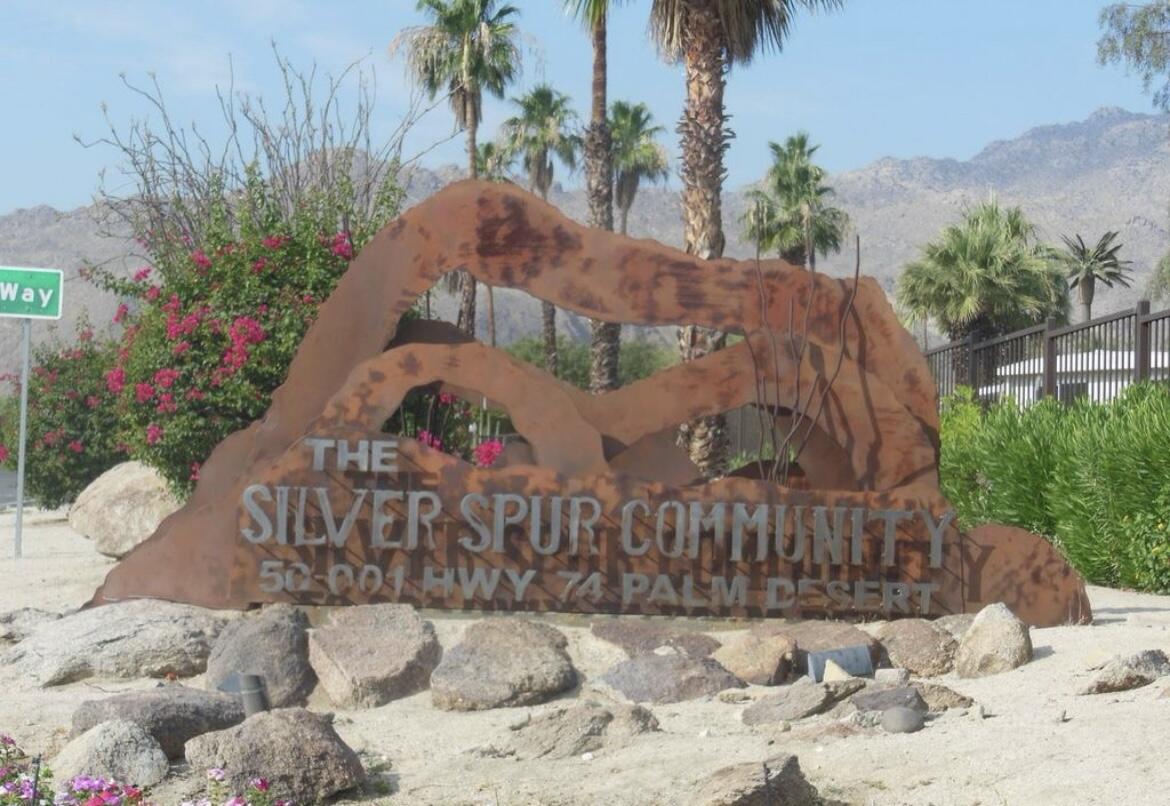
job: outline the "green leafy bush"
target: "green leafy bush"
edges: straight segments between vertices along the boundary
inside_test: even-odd
[[[82,323],[73,346],[45,345],[35,351],[30,379],[26,473],[26,487],[29,497],[46,507],[56,507],[70,501],[101,473],[126,458],[126,447],[118,440],[118,400],[107,388],[105,374],[114,361],[115,346],[111,341],[95,339],[91,330]],[[19,431],[18,391],[0,404],[0,465],[16,469]]]
[[[940,470],[942,489],[954,505],[964,528],[991,521],[1019,526],[1049,537],[1090,582],[1170,592],[1170,536],[1165,532],[1170,516],[1170,388],[1161,384],[1134,385],[1109,404],[1094,404],[1083,400],[1066,407],[1048,399],[1021,411],[1011,400],[997,403],[984,412],[965,389],[943,403]]]
[[[623,386],[645,378],[678,362],[677,351],[646,340],[623,340],[620,346],[619,359],[619,381]],[[582,389],[588,389],[590,385],[590,344],[583,342],[574,342],[562,336],[558,338],[558,377]],[[518,359],[540,367],[544,366],[544,347],[542,339],[536,335],[520,339],[506,348],[507,352]]]

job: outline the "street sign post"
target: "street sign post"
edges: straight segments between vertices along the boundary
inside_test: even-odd
[[[21,358],[20,409],[17,479],[17,506],[15,528],[14,555],[18,560],[22,555],[22,537],[27,431],[29,377],[30,373],[31,321],[35,319],[57,320],[61,318],[64,286],[63,271],[54,269],[0,266],[0,318],[20,318],[22,333]]]

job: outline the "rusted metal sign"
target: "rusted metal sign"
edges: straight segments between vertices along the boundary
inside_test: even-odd
[[[1083,583],[1046,541],[1019,530],[989,526],[961,535],[937,483],[937,400],[925,361],[874,281],[852,283],[812,274],[783,262],[701,261],[658,244],[580,227],[531,195],[510,186],[463,181],[413,208],[371,240],[321,310],[264,419],[224,441],[203,466],[199,486],[188,503],[112,570],[94,602],[150,596],[217,607],[244,607],[269,600],[328,605],[400,600],[424,607],[763,616],[943,615],[1002,600],[1033,624],[1076,622],[1090,617]],[[740,344],[605,395],[593,397],[436,322],[398,324],[417,297],[456,268],[492,285],[514,287],[592,318],[651,325],[694,324],[743,332]],[[794,419],[808,424],[799,484],[736,476],[705,483],[671,436],[679,423],[750,404],[762,405],[778,429]],[[507,411],[527,446],[497,467],[480,469],[381,428],[411,389],[434,384],[468,399],[486,398]],[[794,310],[804,318],[794,336]]]

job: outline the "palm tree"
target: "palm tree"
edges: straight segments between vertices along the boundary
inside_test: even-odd
[[[1098,241],[1094,247],[1089,247],[1079,234],[1072,238],[1061,236],[1067,250],[1059,256],[1065,267],[1070,288],[1077,288],[1084,321],[1089,321],[1097,283],[1100,282],[1111,289],[1115,283],[1127,288],[1130,283],[1128,268],[1131,261],[1118,259],[1118,253],[1123,244],[1114,242],[1119,233],[1115,231],[1107,231]]]
[[[1018,207],[1003,209],[994,198],[968,211],[960,223],[945,228],[938,239],[925,246],[920,259],[907,265],[898,279],[897,301],[914,322],[933,318],[950,339],[958,340],[971,336],[980,341],[1053,318],[1065,322],[1068,316],[1067,284],[1058,262],[1052,259],[1051,249],[1037,242],[1035,230]]]
[[[826,172],[814,163],[812,158],[819,147],[810,145],[808,135],[802,132],[787,139],[783,145],[771,141],[772,161],[762,189],[754,189],[747,195],[750,205],[744,219],[747,236],[756,242],[761,251],[776,251],[778,255],[792,263],[815,270],[817,254],[839,253],[849,217],[841,210],[827,203],[835,191],[824,183]]]
[[[570,106],[571,98],[546,84],[539,84],[525,95],[512,100],[519,113],[504,122],[504,139],[510,149],[519,156],[529,179],[530,188],[546,200],[553,181],[555,168],[554,157],[572,171],[576,166],[582,138],[574,131],[577,116]],[[557,371],[556,320],[556,307],[551,303],[542,301],[542,329],[545,348],[545,364],[548,371],[555,375]]]
[[[669,176],[668,162],[665,150],[655,139],[665,130],[662,126],[652,125],[652,114],[644,103],[633,104],[617,100],[612,106],[610,116],[610,128],[613,140],[613,159],[615,171],[614,199],[619,213],[619,232],[627,234],[628,216],[637,193],[643,181],[655,182],[666,181]]]
[[[839,8],[844,0],[651,0],[651,30],[665,59],[685,65],[686,103],[678,128],[681,138],[685,251],[703,258],[721,257],[725,241],[722,227],[721,188],[725,173],[723,157],[731,135],[727,128],[723,97],[726,73],[735,64],[747,64],[760,50],[779,49],[787,38],[795,11]],[[722,416],[705,419],[683,433],[697,466],[709,477],[721,474],[725,470],[728,445]],[[686,361],[723,346],[723,334],[692,327],[680,328],[680,349]]]
[[[457,126],[466,131],[468,170],[471,179],[478,176],[477,153],[477,131],[482,118],[482,96],[485,91],[501,99],[507,86],[516,77],[520,66],[519,34],[514,20],[520,11],[510,4],[497,5],[497,0],[418,0],[417,8],[431,18],[431,24],[407,28],[397,36],[391,46],[392,54],[404,48],[410,70],[432,98],[443,92],[447,93]],[[475,330],[476,284],[473,277],[464,273],[459,280],[461,293],[459,323],[465,331],[474,336]]]
[[[590,28],[593,52],[590,121],[585,133],[584,142],[585,167],[590,226],[605,230],[613,230],[613,172],[611,134],[607,117],[607,28],[610,0],[565,0],[566,9]],[[617,388],[619,383],[620,324],[594,320],[591,324],[591,357],[590,388],[595,395]]]
[[[506,144],[493,141],[489,141],[478,145],[477,150],[477,175],[485,179],[498,182],[507,180],[508,171],[515,157]]]

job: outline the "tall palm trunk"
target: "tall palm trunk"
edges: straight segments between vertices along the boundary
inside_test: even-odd
[[[620,234],[624,235],[628,235],[628,218],[630,207],[628,206],[624,206],[619,209],[620,223]]]
[[[593,62],[590,124],[585,139],[586,178],[590,226],[605,230],[613,230],[613,188],[612,141],[607,118],[607,20],[604,10],[592,26]],[[618,388],[619,383],[620,324],[594,320],[591,324],[591,361],[590,388],[595,395]]]
[[[687,96],[684,112],[678,127],[681,141],[683,191],[684,239],[686,252],[705,259],[721,257],[724,247],[721,214],[721,187],[725,172],[723,158],[729,139],[724,112],[725,60],[716,0],[688,0],[688,23],[684,30],[683,49]],[[728,441],[724,416],[703,418],[680,429],[680,441],[689,446],[690,455],[705,477],[715,477],[726,471]],[[724,347],[725,333],[694,326],[679,328],[680,351],[683,360],[692,360]]]
[[[457,325],[474,338],[476,329],[476,281],[470,273],[463,273],[460,282],[460,304]],[[477,111],[472,94],[467,92],[464,101],[467,141],[468,172],[471,179],[478,179],[477,159],[477,132],[478,126]],[[493,308],[489,300],[489,311]]]
[[[1078,293],[1082,311],[1083,321],[1088,322],[1092,317],[1091,310],[1095,295],[1095,284],[1096,278],[1090,275],[1081,280],[1078,286]]]

